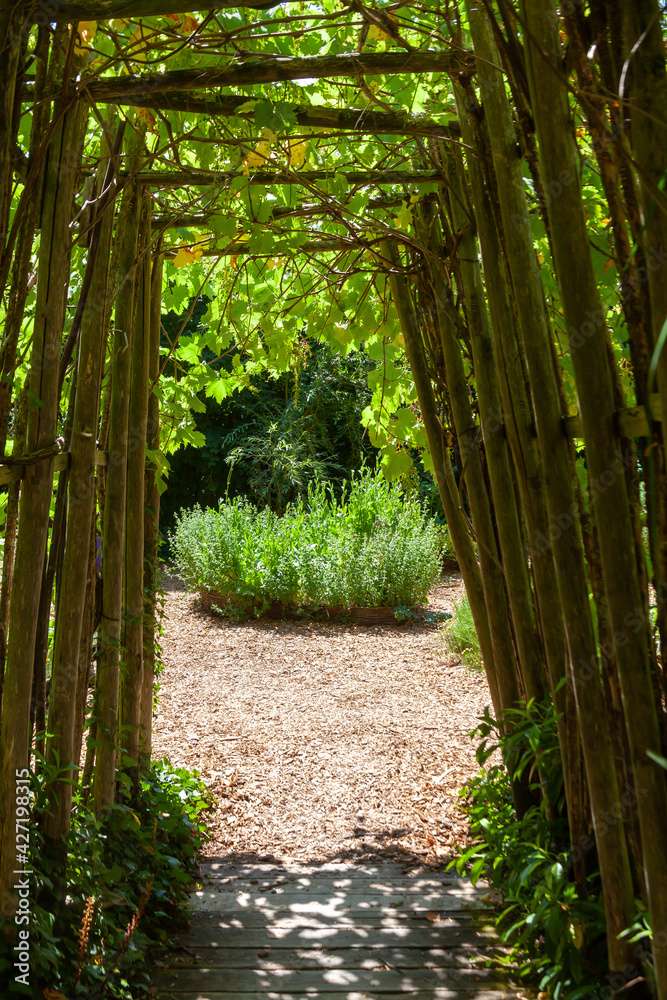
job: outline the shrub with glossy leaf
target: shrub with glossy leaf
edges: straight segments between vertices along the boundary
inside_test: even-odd
[[[604,978],[606,967],[606,928],[595,849],[591,846],[585,859],[586,881],[583,894],[575,883],[564,798],[563,777],[554,710],[551,703],[540,705],[530,701],[526,706],[506,712],[508,727],[505,733],[487,711],[471,738],[481,738],[476,757],[483,770],[461,790],[462,808],[468,814],[474,843],[452,862],[460,873],[468,872],[473,882],[486,877],[502,894],[504,904],[497,921],[504,940],[513,948],[510,959],[531,984],[536,981],[542,995],[559,1000],[584,1000],[609,994]],[[533,806],[518,820],[513,803],[510,774],[517,779],[527,773],[531,778],[534,790],[544,792],[540,806]],[[647,929],[640,916],[635,927],[628,929],[632,941],[647,942]],[[500,747],[503,761],[492,757]]]
[[[181,513],[170,540],[172,556],[181,575],[194,588],[216,591],[238,611],[261,613],[273,601],[302,606],[383,607],[412,606],[425,601],[441,570],[441,541],[437,526],[425,517],[418,500],[406,497],[399,487],[366,470],[357,476],[338,500],[329,486],[311,485],[305,498],[289,506],[281,518],[267,508],[260,510],[241,498],[220,504],[218,511],[197,508]]]
[[[148,996],[151,979],[147,953],[150,946],[164,944],[177,925],[183,925],[183,907],[196,872],[195,855],[208,836],[202,813],[210,807],[210,793],[197,774],[172,767],[167,760],[152,762],[130,804],[114,803],[98,818],[76,793],[71,827],[67,840],[67,872],[64,884],[54,883],[54,862],[47,847],[40,820],[47,807],[46,789],[59,770],[42,760],[40,771],[31,777],[30,851],[26,867],[30,870],[31,906],[30,935],[30,987],[22,986],[10,973],[15,959],[12,936],[0,935],[0,984],[8,980],[7,997],[54,995],[90,1000],[126,1000]],[[82,946],[80,937],[87,907],[91,907],[89,929]],[[128,935],[134,917],[136,925]]]

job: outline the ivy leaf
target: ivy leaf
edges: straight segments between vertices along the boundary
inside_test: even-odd
[[[215,237],[233,238],[236,235],[237,225],[236,219],[226,216],[216,214],[211,217],[210,224],[210,228]]]

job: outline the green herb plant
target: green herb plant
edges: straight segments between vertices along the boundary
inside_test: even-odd
[[[217,511],[196,508],[181,513],[170,541],[173,558],[182,577],[193,587],[217,592],[223,600],[220,607],[230,613],[261,614],[272,601],[311,607],[412,607],[426,600],[429,591],[440,576],[441,544],[437,525],[425,517],[419,501],[405,496],[397,484],[392,484],[366,469],[356,476],[338,499],[329,485],[309,484],[306,497],[288,506],[283,517],[238,498],[222,503]]]
[[[600,895],[600,880],[594,849],[586,860],[586,882],[583,894],[575,884],[565,808],[563,778],[553,704],[532,702],[510,711],[504,731],[487,710],[470,738],[480,740],[475,754],[482,769],[460,792],[461,806],[469,817],[473,845],[461,851],[452,863],[460,874],[468,873],[473,883],[486,878],[503,896],[496,920],[503,939],[512,949],[507,961],[518,966],[519,974],[554,1000],[581,1000],[597,995],[596,990],[608,986],[598,977],[606,965],[606,938],[604,908]],[[540,794],[540,804],[530,808],[521,821],[517,819],[512,798],[511,775],[518,780],[528,768],[533,790]],[[645,911],[628,931],[632,941],[648,939]]]
[[[462,663],[467,667],[477,670],[481,670],[483,666],[481,653],[468,597],[465,593],[457,605],[454,614],[441,628],[439,636],[445,655]]]

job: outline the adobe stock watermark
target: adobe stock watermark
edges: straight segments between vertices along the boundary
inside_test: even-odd
[[[580,504],[573,500],[566,511],[550,516],[548,526],[545,532],[536,532],[532,546],[528,543],[526,547],[526,554],[530,556],[544,552],[579,520],[583,511]],[[610,467],[602,472],[599,477],[590,481],[589,491],[590,503],[594,506],[597,498],[608,490],[617,480],[620,476],[624,476],[627,470],[633,464],[635,455],[631,452],[623,453],[616,451],[615,457]]]
[[[29,819],[30,815],[29,772],[27,768],[16,770],[15,795],[15,833],[16,867],[14,873],[17,877],[13,887],[18,900],[14,921],[18,928],[18,942],[13,948],[14,958],[13,967],[15,981],[26,986],[30,986],[30,925],[31,919],[30,900],[32,872],[29,867],[29,852],[30,842]]]

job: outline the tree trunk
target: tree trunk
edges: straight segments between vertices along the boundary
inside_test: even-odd
[[[469,531],[450,484],[453,477],[439,419],[415,308],[407,282],[402,273],[397,251],[393,244],[386,242],[381,245],[383,254],[393,267],[388,276],[393,299],[398,314],[406,345],[406,351],[415,383],[421,413],[424,424],[442,504],[469,601],[488,678],[494,711],[497,718],[501,716],[502,709],[497,680],[494,652],[486,609],[482,578]]]
[[[113,224],[113,212],[106,197],[99,201],[97,222],[92,232],[87,269],[91,277],[82,317],[78,356],[76,395],[71,433],[67,530],[63,558],[63,581],[55,630],[48,729],[47,760],[59,760],[62,767],[71,768],[64,781],[55,782],[50,792],[50,808],[45,817],[44,830],[48,839],[58,843],[68,831],[71,811],[72,773],[80,765],[75,746],[78,664],[88,575],[83,569],[89,565],[90,537],[95,505],[95,466],[102,369],[105,352],[109,262]],[[98,191],[103,189],[107,169],[104,161],[98,170]]]
[[[42,177],[41,173],[33,188],[33,194],[21,221],[13,253],[13,266],[0,354],[0,455],[5,453],[8,424],[10,414],[14,374],[16,365],[16,354],[29,288],[29,275],[34,238],[41,198]],[[44,99],[48,61],[49,33],[40,28],[35,53],[36,72],[35,77],[35,103],[30,140],[30,158],[36,158],[42,136],[45,103]]]
[[[667,78],[665,49],[662,34],[662,14],[658,0],[621,0],[629,89],[626,99],[630,109],[633,155],[639,177],[640,200],[643,213],[642,242],[645,249],[651,307],[653,345],[657,345],[667,317],[667,196],[663,187],[667,166]],[[658,381],[664,413],[667,413],[667,349],[662,348],[658,360]]]
[[[141,233],[137,274],[137,306],[131,365],[131,381],[129,411],[129,435],[127,476],[125,542],[125,587],[124,634],[125,662],[121,682],[121,722],[123,729],[123,743],[131,769],[138,766],[139,758],[143,669],[144,561],[145,469],[149,387],[149,360],[151,341],[151,321],[150,198],[144,196],[141,211]]]
[[[614,398],[607,362],[604,315],[591,260],[585,214],[579,179],[579,158],[570,122],[567,92],[563,83],[553,86],[562,62],[557,13],[551,0],[524,0],[523,9],[529,36],[529,77],[540,152],[540,165],[545,188],[549,192],[548,209],[551,221],[554,262],[570,339],[570,354],[577,386],[598,539],[603,580],[632,761],[637,806],[644,849],[644,865],[652,927],[667,929],[667,783],[665,773],[648,755],[662,753],[645,630],[634,626],[644,606],[638,580],[635,540],[620,442],[616,431]],[[659,999],[667,1000],[667,949],[653,950]]]
[[[78,659],[78,670],[76,688],[73,756],[73,760],[80,766],[88,691],[92,664],[93,642],[95,627],[95,605],[97,576],[96,571],[96,549],[97,527],[95,512],[93,510],[90,528],[88,563],[86,579],[86,590]]]
[[[153,694],[156,663],[156,628],[157,590],[159,579],[158,550],[158,535],[160,498],[157,479],[157,466],[153,460],[146,464],[145,481],[144,567],[145,608],[144,613],[144,666],[141,702],[141,716],[142,754],[146,762],[150,761],[152,738]],[[147,448],[157,453],[160,443],[158,384],[159,380],[163,258],[160,254],[154,258],[151,279],[150,341],[148,378],[150,391],[148,403],[147,436]]]
[[[485,604],[494,653],[495,673],[502,710],[517,706],[520,698],[513,638],[510,626],[503,572],[497,547],[492,513],[480,453],[479,427],[474,420],[458,337],[457,320],[453,305],[446,297],[447,283],[443,265],[444,251],[435,219],[427,219],[424,243],[431,252],[426,264],[430,272],[430,286],[435,302],[435,312],[443,354],[447,389],[461,457],[461,478],[465,483],[478,550]]]
[[[12,164],[15,129],[15,96],[17,77],[21,51],[24,46],[24,36],[23,19],[19,5],[15,5],[12,9],[6,9],[0,12],[0,37],[2,41],[0,48],[0,81],[3,89],[0,98],[0,250],[4,249],[7,235],[13,176]]]
[[[469,203],[460,155],[452,158],[449,181],[452,219],[454,231],[461,234],[458,254],[467,314],[486,459],[491,487],[505,582],[510,608],[522,679],[527,698],[541,701],[546,693],[543,653],[537,631],[534,603],[521,535],[520,522],[502,414],[497,362],[494,353],[473,225],[469,213]]]
[[[2,712],[3,691],[6,661],[7,636],[12,582],[13,576],[21,481],[17,480],[9,485],[5,524],[2,571],[2,580],[0,588],[0,719]],[[14,431],[14,455],[24,455],[25,449],[28,410],[29,389],[27,379],[17,401],[17,413]]]

